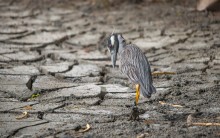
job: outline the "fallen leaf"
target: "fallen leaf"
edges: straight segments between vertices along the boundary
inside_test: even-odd
[[[88,123],[86,126],[86,128],[83,128],[78,131],[78,132],[82,133],[87,131],[91,129],[91,127]]]
[[[30,98],[28,99],[27,100],[27,101],[31,101],[35,99],[41,95],[37,93],[38,94],[32,94]]]
[[[31,99],[34,99],[38,97],[39,96],[41,95],[39,94],[33,94],[31,97]]]
[[[149,133],[144,133],[139,135],[138,134],[137,138],[146,138],[144,137],[149,136]]]
[[[187,118],[187,125],[190,126],[192,125],[192,121],[193,119],[192,115],[189,115]]]
[[[32,110],[33,109],[32,106],[29,105],[22,107],[26,110]]]
[[[156,122],[153,120],[144,120],[144,123],[147,124],[154,124]]]
[[[24,112],[20,115],[15,118],[19,120],[22,119],[29,117],[28,116],[28,112],[26,111]]]

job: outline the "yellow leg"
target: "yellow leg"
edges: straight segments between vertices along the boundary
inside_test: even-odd
[[[136,97],[135,99],[136,103],[137,106],[138,102],[140,95],[140,85],[138,84],[136,84]]]

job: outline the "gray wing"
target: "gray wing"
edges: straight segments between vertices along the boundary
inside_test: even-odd
[[[142,94],[146,97],[150,97],[150,95],[154,92],[156,92],[156,89],[154,88],[152,79],[150,66],[148,61],[146,57],[138,47],[134,45],[129,45],[127,46],[126,46],[120,56],[121,57],[120,62],[121,60],[121,72],[127,75],[127,76],[133,83],[137,83],[141,85],[141,90]]]
[[[133,65],[129,64],[124,65],[126,64],[122,65],[121,68],[121,72],[127,76],[130,80],[131,82],[135,83],[139,83],[139,78],[140,78],[138,74],[139,74]]]

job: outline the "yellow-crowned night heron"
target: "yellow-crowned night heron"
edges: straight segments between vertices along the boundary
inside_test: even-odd
[[[150,98],[152,93],[155,93],[156,91],[155,87],[153,85],[153,81],[152,79],[150,66],[148,61],[146,57],[142,52],[136,45],[132,44],[126,44],[125,40],[122,36],[121,34],[112,34],[109,38],[107,44],[108,42],[107,48],[108,46],[108,49],[111,54],[111,59],[113,67],[114,68],[116,64],[117,54],[119,54],[119,58],[120,62],[119,65],[120,71],[128,77],[130,81],[136,85],[136,92],[135,105],[137,105],[139,98],[140,94],[140,90],[144,97],[146,97]]]

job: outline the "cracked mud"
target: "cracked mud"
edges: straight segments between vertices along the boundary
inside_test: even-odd
[[[113,6],[108,8],[92,6],[89,1],[66,1],[55,0],[51,2],[45,0],[40,2],[24,0],[19,1],[13,0],[0,0],[0,103],[0,137],[4,138],[25,137],[124,137],[192,137],[220,137],[220,126],[187,126],[187,119],[190,114],[193,118],[193,122],[220,123],[220,31],[220,14],[205,12],[196,12],[192,1],[180,2],[157,2],[153,3],[148,1],[144,3],[135,5],[128,2],[117,3]],[[122,33],[127,41],[138,45],[148,57],[153,72],[175,72],[176,74],[154,76],[153,78],[157,91],[150,99],[146,99],[141,96],[138,106],[139,119],[135,121],[128,121],[135,96],[135,92],[133,87],[125,76],[120,73],[118,68],[114,69],[111,66],[110,56],[106,51],[104,38],[112,32],[114,27],[117,32]],[[28,117],[17,121],[16,116],[21,115],[24,111],[28,111]],[[85,127],[88,123],[92,128],[83,133],[79,131]],[[135,112],[132,117],[138,117]]]

